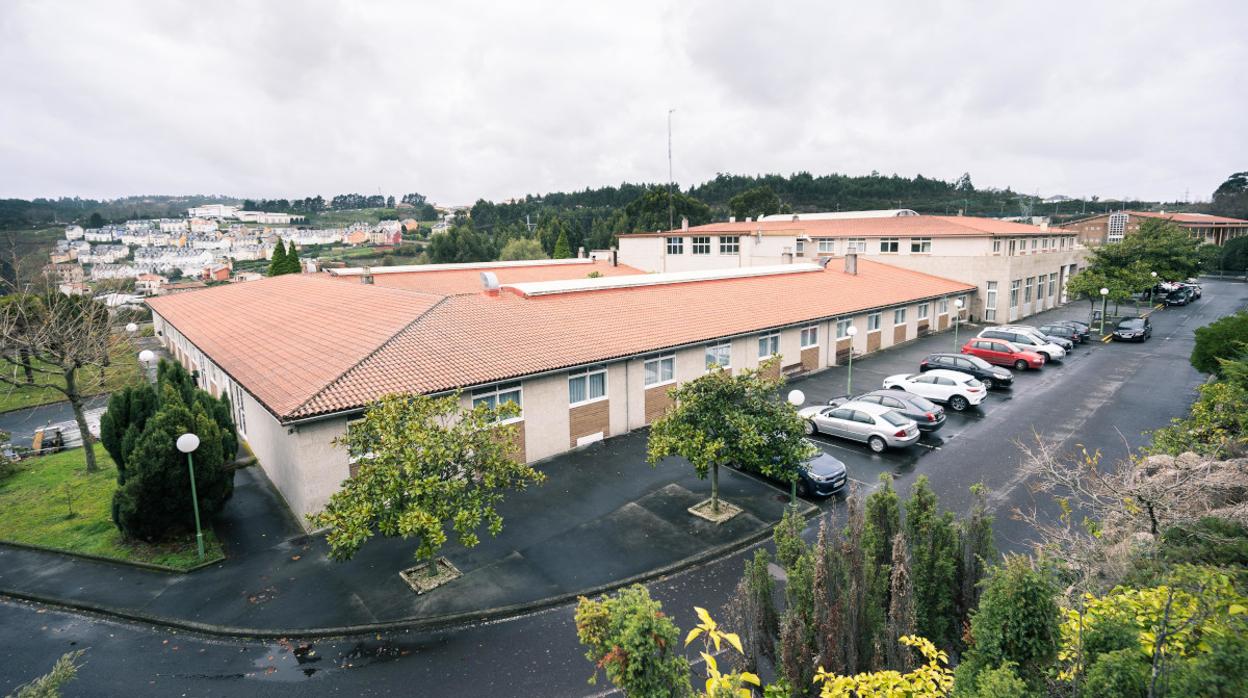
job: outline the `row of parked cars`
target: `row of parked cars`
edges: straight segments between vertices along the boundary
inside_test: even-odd
[[[1168,306],[1184,306],[1202,297],[1203,289],[1195,279],[1189,279],[1184,282],[1163,282],[1154,289],[1154,298],[1159,298]]]

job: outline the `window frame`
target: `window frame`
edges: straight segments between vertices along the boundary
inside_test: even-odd
[[[1052,271],[1049,275],[1048,286],[1048,297],[1051,298],[1055,297],[1056,293],[1056,289],[1057,273]]]
[[[838,340],[850,338],[847,331],[849,327],[853,326],[853,322],[852,318],[837,320],[835,332],[836,332],[836,339]]]
[[[867,332],[880,331],[881,314],[880,312],[876,312],[867,314]]]
[[[1010,294],[1009,298],[1010,302],[1009,308],[1016,308],[1020,306],[1018,302],[1020,294],[1019,293],[1022,281],[1021,279],[1012,279],[1010,285]]]
[[[690,254],[694,256],[706,256],[711,254],[711,236],[691,236]]]
[[[926,302],[918,304],[916,311],[916,319],[920,320],[929,319],[929,308],[930,304]]]
[[[895,254],[899,253],[900,245],[900,237],[881,237],[878,240],[880,254]]]
[[[676,383],[675,372],[675,352],[668,352],[666,353],[658,354],[644,360],[643,365],[643,387],[648,389],[653,387]],[[651,364],[656,364],[656,381],[650,382],[650,368]],[[664,380],[663,376],[663,370],[664,366],[670,366],[670,376]]]
[[[819,324],[813,324],[802,327],[800,331],[799,347],[802,349],[814,348],[819,346]],[[808,336],[811,338],[808,344]]]
[[[607,366],[594,366],[568,372],[569,400],[569,408],[593,403],[609,399],[609,387]],[[584,381],[586,398],[578,401],[572,401],[572,383],[579,380]],[[591,388],[593,384],[591,378],[598,375],[602,375],[602,395],[593,396]]]
[[[670,237],[665,237],[666,244],[665,245],[666,255],[684,255],[684,237],[672,236]]]
[[[907,308],[896,308],[893,312],[893,325],[895,326],[907,324],[906,323]]]
[[[510,424],[524,420],[523,385],[521,381],[510,381],[497,383],[474,389],[469,395],[472,408],[477,406],[479,401],[492,399],[492,406],[497,407],[499,403],[498,399],[501,395],[513,393],[517,395],[516,403],[520,410],[518,416],[500,420],[496,424]]]
[[[780,331],[771,331],[773,332],[762,333],[757,336],[758,359],[760,362],[780,355]],[[769,353],[763,354],[763,342],[769,342],[771,350]]]
[[[709,371],[713,363],[720,368],[729,370],[732,368],[731,363],[731,341],[723,341],[704,345],[705,370]],[[718,358],[715,354],[716,350],[726,350],[727,359],[725,363],[721,363],[717,361],[712,361],[713,358]]]
[[[1031,303],[1033,299],[1033,288],[1035,277],[1026,277],[1023,286],[1024,294],[1024,298],[1023,300],[1024,304]]]
[[[910,252],[913,254],[930,254],[932,246],[932,237],[919,237],[910,239]]]
[[[718,247],[720,255],[740,255],[740,236],[720,236],[718,240],[719,242]]]
[[[817,252],[820,254],[828,254],[832,255],[835,254],[835,248],[836,238],[817,238]]]
[[[846,239],[846,253],[859,253],[866,254],[866,237],[853,237]]]
[[[993,239],[992,253],[995,255],[1001,254],[1001,239]]]

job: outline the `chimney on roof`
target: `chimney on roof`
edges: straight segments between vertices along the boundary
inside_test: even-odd
[[[371,267],[365,266],[363,268],[363,272],[361,276],[361,284],[371,285],[375,282],[371,273]]]
[[[752,221],[751,217],[747,216],[744,218],[744,222],[750,222]]]
[[[800,221],[800,217],[799,214],[794,213],[796,214],[792,214],[791,221],[796,222]]]
[[[618,266],[618,249],[614,246],[610,248],[610,262],[612,267]]]
[[[580,246],[578,248],[577,259],[584,259],[586,255],[584,246]]]
[[[794,256],[792,251],[790,247],[785,247],[781,255],[781,260],[782,264],[792,264]]]
[[[1044,218],[1040,223],[1040,227],[1041,231],[1048,231],[1049,229],[1050,223],[1048,218]]]
[[[845,256],[845,265],[844,270],[847,274],[856,275],[857,273],[857,253],[847,253]]]
[[[958,209],[957,214],[958,217],[962,217],[964,214],[964,209]]]
[[[687,232],[689,227],[689,222],[687,217],[682,216],[682,225],[681,227],[682,231]]]
[[[734,215],[735,216],[730,216],[728,220],[729,223],[735,223],[736,221],[736,216]]]

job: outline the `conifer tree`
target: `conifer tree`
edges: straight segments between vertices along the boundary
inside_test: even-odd
[[[286,257],[286,252],[283,240],[279,237],[276,245],[273,251],[268,270],[268,276],[276,276],[285,273]]]
[[[954,609],[958,553],[952,512],[939,512],[938,501],[926,476],[920,476],[915,482],[905,506],[906,513],[904,530],[911,549],[911,573],[914,589],[915,625],[918,634],[929,639],[938,647],[945,649],[952,647],[954,639]]]
[[[293,241],[287,247],[285,258],[284,257],[282,274],[297,274],[302,272],[302,265],[300,260],[298,251]]]
[[[893,540],[900,529],[900,501],[889,473],[882,473],[879,478],[882,486],[867,498],[863,536],[863,541],[869,590],[867,614],[870,625],[877,633],[884,633],[872,640],[873,645],[884,647],[895,645],[899,636],[886,632],[884,620],[888,617],[890,605],[891,564],[893,559]],[[902,648],[907,656],[914,653],[908,648]],[[885,659],[881,656],[877,662]]]
[[[906,672],[914,668],[914,653],[897,640],[904,636],[913,635],[915,631],[915,621],[913,601],[913,588],[910,576],[910,557],[904,534],[899,532],[893,538],[890,572],[890,587],[888,616],[882,644],[884,648],[884,665],[889,669]]]
[[[568,239],[566,230],[562,230],[557,238],[552,257],[555,259],[565,259],[573,256]]]

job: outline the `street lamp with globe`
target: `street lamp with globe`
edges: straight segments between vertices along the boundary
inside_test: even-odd
[[[155,383],[155,377],[152,371],[156,358],[156,354],[152,351],[146,349],[139,352],[138,357],[139,362],[143,365],[146,376],[149,382]]]
[[[960,298],[954,300],[955,309],[954,330],[954,351],[956,354],[959,350],[958,335],[961,311],[966,303]]]
[[[198,504],[192,453],[201,444],[198,436],[190,432],[180,435],[176,441],[176,446],[179,451],[186,454],[187,460],[195,522],[198,557],[202,562],[205,553]]]
[[[796,408],[800,408],[804,403],[806,398],[802,390],[794,389],[789,392],[787,396],[787,402]],[[796,508],[797,502],[797,475],[791,482],[791,491],[790,504]]]
[[[1109,293],[1109,289],[1104,287],[1100,288],[1100,294],[1102,297],[1102,310],[1100,326],[1100,333],[1104,336],[1105,326],[1105,318],[1107,310],[1107,297]]]
[[[855,326],[851,325],[846,330],[846,334],[851,340],[849,351],[847,366],[847,389],[846,387],[847,396],[852,396],[852,361],[854,353],[853,338],[857,335],[858,331]]]

